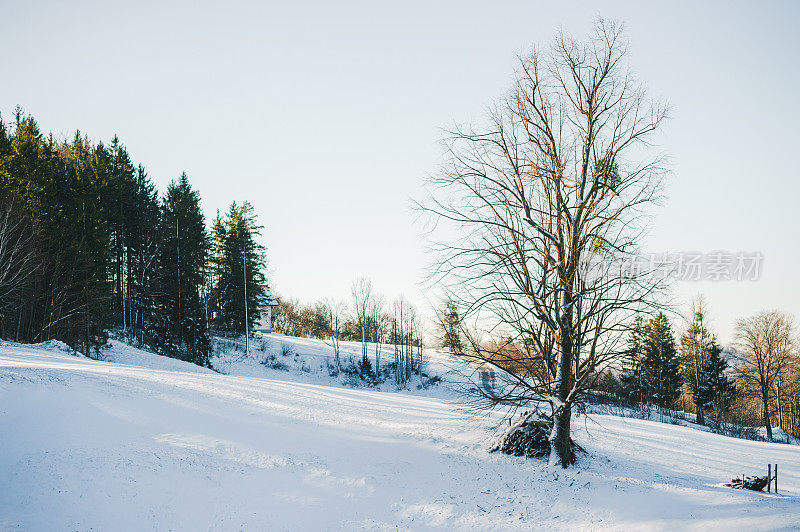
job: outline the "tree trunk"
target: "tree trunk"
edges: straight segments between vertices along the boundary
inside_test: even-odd
[[[694,360],[695,370],[695,386],[694,391],[695,395],[696,417],[696,422],[701,425],[705,424],[703,409],[701,404],[697,402],[697,397],[699,393],[700,365],[697,350],[702,349],[697,346],[694,346],[695,352]]]
[[[567,401],[572,387],[572,312],[571,308],[572,302],[571,294],[565,291],[562,298],[562,307],[565,311],[560,324],[561,332],[561,343],[560,348],[561,354],[556,377],[558,399],[562,402],[553,412],[553,427],[551,437],[551,447],[550,464],[560,464],[564,469],[574,462],[574,457],[570,444],[571,404]]]
[[[766,432],[767,440],[771,442],[773,440],[771,424],[769,413],[768,397],[768,393],[762,393],[763,415]]]
[[[571,414],[571,404],[565,404],[555,412],[552,432],[550,438],[551,446],[550,463],[559,465],[565,469],[574,462],[574,455],[570,446]]]

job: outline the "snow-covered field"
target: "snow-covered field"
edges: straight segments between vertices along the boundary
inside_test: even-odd
[[[250,358],[245,357],[245,345],[243,337],[234,339],[214,337],[212,363],[215,369],[225,374],[320,384],[356,386],[366,386],[364,382],[359,382],[344,372],[332,378],[328,368],[334,364],[334,349],[323,340],[272,334],[256,333],[250,343]],[[426,395],[454,397],[453,390],[445,387],[428,390],[429,378],[435,376],[448,381],[452,384],[459,383],[464,386],[469,378],[474,377],[472,368],[451,356],[432,349],[424,349],[424,376],[416,374],[401,387],[406,393],[413,393],[424,386]],[[368,356],[373,368],[379,367],[383,373],[394,359],[393,346],[384,344],[376,348],[375,344],[367,343]],[[341,341],[340,346],[340,364],[342,368],[356,364],[361,358],[361,343]],[[371,387],[379,390],[398,390],[396,383],[391,379]]]
[[[494,427],[490,419],[472,419],[455,406],[444,389],[398,391],[346,388],[336,383],[303,382],[304,370],[267,371],[245,376],[230,362],[228,376],[114,343],[104,363],[73,356],[53,345],[43,346],[0,345],[0,530],[184,530],[467,529],[687,529],[763,530],[800,528],[800,447],[734,439],[681,426],[603,415],[576,419],[577,439],[591,453],[571,470],[554,469],[541,462],[485,452]],[[735,475],[765,473],[767,462],[780,464],[779,494],[736,491],[720,486]]]

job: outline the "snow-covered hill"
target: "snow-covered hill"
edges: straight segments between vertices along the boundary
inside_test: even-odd
[[[344,371],[335,376],[330,375],[334,360],[334,348],[323,340],[274,334],[255,333],[250,342],[250,357],[245,357],[245,346],[244,337],[236,338],[214,337],[212,363],[214,368],[224,374],[265,378],[317,384],[344,385],[352,387],[367,384],[356,381]],[[391,371],[385,382],[369,385],[379,390],[395,390],[402,389],[409,393],[424,387],[427,395],[431,394],[453,396],[451,387],[443,387],[436,390],[427,390],[431,377],[437,377],[454,384],[466,385],[473,368],[449,355],[433,349],[425,349],[422,374],[415,374],[411,380],[399,386],[391,377]],[[377,346],[373,343],[367,343],[368,356],[373,368],[379,367],[384,375],[394,359],[394,346],[385,344]],[[361,358],[362,343],[342,341],[339,346],[341,368],[354,367]]]
[[[486,453],[486,443],[494,430],[491,420],[470,418],[444,397],[292,381],[291,377],[221,375],[115,343],[105,363],[63,353],[56,345],[40,346],[0,345],[0,530],[180,530],[459,529],[685,529],[763,530],[800,527],[800,447],[734,439],[679,426],[603,415],[576,419],[577,439],[591,452],[578,467],[564,471],[530,460]],[[719,485],[736,475],[762,473],[769,462],[780,464],[779,494],[734,491]]]

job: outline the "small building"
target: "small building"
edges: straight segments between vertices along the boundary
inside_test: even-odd
[[[497,384],[496,381],[496,374],[495,367],[492,365],[484,362],[479,364],[478,363],[476,370],[479,377],[479,385],[487,396],[494,397]]]
[[[269,287],[267,286],[264,294],[260,299],[258,304],[260,313],[260,318],[253,329],[265,333],[272,333],[272,309],[278,306],[278,301],[273,295]]]

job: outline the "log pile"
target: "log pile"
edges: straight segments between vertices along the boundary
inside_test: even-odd
[[[756,491],[761,491],[766,487],[770,480],[769,476],[758,477],[760,476],[751,476],[749,477],[740,477],[732,479],[731,482],[725,484],[725,486],[737,489],[746,489]]]
[[[550,429],[546,422],[538,420],[524,423],[518,426],[515,424],[501,436],[490,450],[490,452],[494,452],[499,451],[503,453],[515,456],[538,457],[543,457],[549,455],[550,450],[549,437]]]
[[[550,421],[535,417],[533,413],[525,413],[503,433],[489,450],[489,452],[500,452],[511,455],[539,458],[548,456],[550,452],[550,445],[549,438],[552,426]],[[570,439],[570,443],[574,450],[584,451],[575,442]]]

